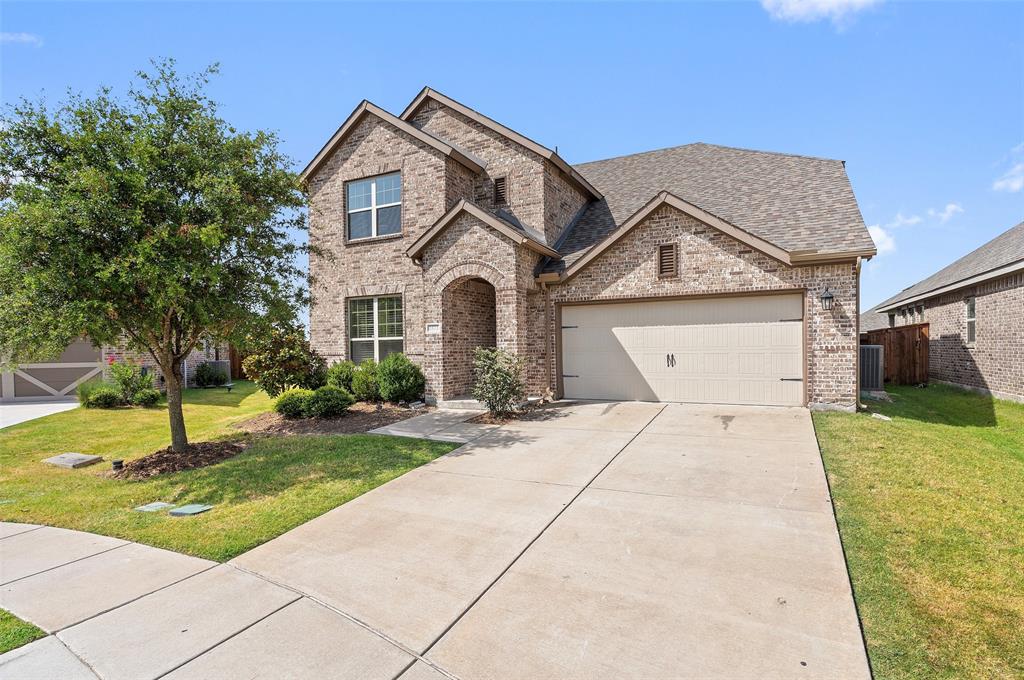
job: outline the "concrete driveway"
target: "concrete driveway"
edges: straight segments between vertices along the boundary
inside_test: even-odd
[[[8,403],[0,404],[0,429],[20,423],[32,420],[78,407],[78,401],[61,401],[57,402],[33,402],[12,404]]]
[[[120,607],[57,632],[58,652],[83,660],[102,678],[328,677],[428,679],[457,678],[785,678],[870,678],[820,458],[807,410],[621,403],[582,403],[544,410],[535,420],[515,422],[481,436],[451,454],[380,487],[224,565],[205,570]]]

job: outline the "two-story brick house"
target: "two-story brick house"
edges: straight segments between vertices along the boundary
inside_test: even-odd
[[[361,103],[304,170],[310,201],[310,239],[323,253],[310,259],[314,301],[309,319],[312,344],[331,360],[377,358],[401,350],[424,368],[432,401],[467,395],[472,386],[472,349],[495,345],[525,357],[529,392],[577,398],[737,403],[855,408],[857,389],[858,286],[861,260],[875,253],[841,161],[696,144],[573,166],[552,150],[427,87],[397,117],[368,102]]]

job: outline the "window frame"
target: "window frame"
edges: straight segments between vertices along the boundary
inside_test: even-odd
[[[966,346],[970,348],[975,346],[977,338],[977,321],[976,296],[970,296],[965,298],[965,336]]]
[[[345,237],[346,243],[357,243],[380,239],[395,238],[403,235],[403,201],[404,189],[402,181],[402,172],[398,170],[381,174],[349,180],[344,183],[345,221]],[[383,178],[398,175],[398,184],[400,197],[398,202],[377,204],[377,181]],[[383,234],[378,234],[378,210],[395,206],[399,207],[399,230],[393,233]],[[349,187],[360,182],[370,182],[370,207],[353,209],[349,206]],[[370,235],[353,238],[351,234],[351,216],[356,213],[369,212],[371,217],[371,226]]]
[[[400,294],[382,294],[384,295],[352,297],[348,299],[346,326],[348,345],[347,351],[348,359],[354,361],[353,343],[372,343],[374,361],[379,363],[381,359],[380,352],[380,343],[390,341],[401,341],[402,345],[400,352],[404,354],[405,346],[405,313],[404,296]],[[380,303],[381,299],[398,299],[401,306],[401,336],[380,336]],[[364,300],[372,300],[372,325],[373,335],[369,337],[353,338],[353,307],[351,303]]]

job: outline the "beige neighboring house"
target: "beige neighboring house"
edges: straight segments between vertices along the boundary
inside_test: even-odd
[[[40,402],[51,401],[75,401],[76,389],[79,384],[93,378],[109,377],[108,365],[111,358],[117,361],[131,360],[140,364],[157,377],[156,382],[160,387],[161,373],[153,359],[146,354],[128,351],[121,347],[105,346],[97,349],[86,339],[80,339],[67,347],[61,356],[46,362],[22,364],[12,371],[0,373],[0,403]],[[195,369],[201,362],[218,360],[227,362],[229,348],[208,343],[192,351],[185,363],[186,384],[193,385]]]
[[[399,350],[424,367],[430,401],[453,400],[471,392],[473,347],[496,346],[524,357],[529,392],[569,398],[808,406],[854,410],[857,396],[859,271],[863,259],[875,254],[842,161],[696,143],[572,166],[554,151],[453,99],[425,87],[398,116],[365,101],[360,103],[301,174],[310,192],[310,240],[326,254],[309,258],[315,282],[309,330],[314,347],[332,360],[381,358]]]
[[[1000,397],[1024,402],[1024,221],[939,271],[865,312],[861,319],[862,331],[918,323],[929,323],[929,376],[933,380],[951,383]]]

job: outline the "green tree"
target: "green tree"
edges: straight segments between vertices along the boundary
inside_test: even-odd
[[[292,238],[306,228],[303,192],[273,132],[240,132],[219,117],[216,103],[204,93],[216,65],[194,76],[178,76],[173,60],[155,62],[121,98],[106,87],[90,98],[73,93],[52,112],[44,102],[20,101],[0,116],[0,356],[10,364],[56,356],[71,340],[85,334],[96,344],[125,342],[133,349],[151,354],[166,379],[172,450],[182,452],[189,446],[182,411],[182,361],[203,337],[235,342],[277,321],[290,321],[308,298],[304,275],[295,258],[308,249]]]

